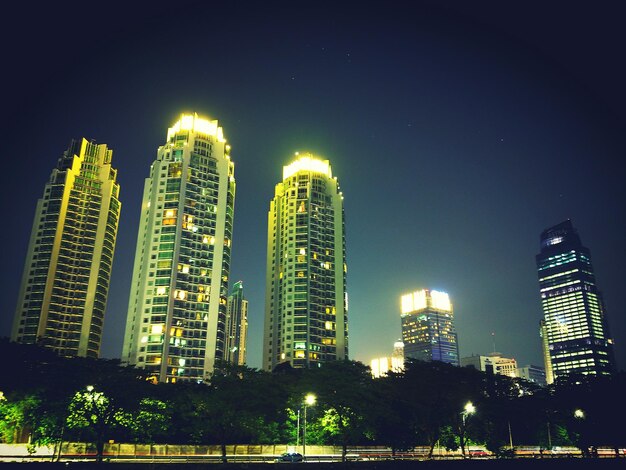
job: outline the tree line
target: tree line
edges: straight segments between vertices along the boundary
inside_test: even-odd
[[[406,359],[404,371],[373,380],[369,367],[357,361],[339,361],[308,369],[278,368],[271,373],[247,367],[218,364],[209,382],[152,383],[143,370],[121,365],[118,360],[63,358],[39,346],[18,344],[0,338],[0,353],[10,369],[0,376],[0,440],[9,443],[29,441],[32,447],[62,442],[94,442],[100,460],[105,442],[113,439],[117,442],[222,445],[222,458],[226,461],[226,444],[302,444],[304,425],[302,417],[306,407],[306,443],[342,446],[344,459],[349,446],[376,445],[389,447],[395,452],[428,445],[430,457],[436,445],[465,453],[468,444],[484,445],[498,456],[507,457],[515,445],[534,445],[546,449],[556,446],[575,446],[591,457],[598,446],[622,447],[626,446],[626,410],[621,400],[626,394],[625,373],[621,372],[609,377],[571,376],[545,388],[524,380],[440,363]],[[306,404],[303,397],[313,394],[315,403]]]

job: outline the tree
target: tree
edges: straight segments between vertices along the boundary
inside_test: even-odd
[[[412,402],[416,398],[407,394],[404,388],[404,378],[402,374],[390,372],[384,377],[373,380],[373,405],[369,410],[370,419],[373,424],[376,442],[391,447],[393,456],[399,451],[406,451],[412,449],[418,444],[417,429],[417,423],[412,414]]]
[[[324,434],[327,441],[341,445],[342,449],[342,461],[346,461],[347,446],[367,439],[366,435],[371,432],[372,427],[367,418],[367,411],[372,405],[371,384],[372,380],[370,369],[361,362],[345,360],[325,363],[319,368],[307,370],[302,378],[302,383],[308,390],[316,395],[318,403],[316,407],[322,410],[320,423]]]
[[[269,373],[242,366],[236,366],[225,363],[217,363],[208,385],[200,385],[194,389],[190,395],[192,403],[192,434],[197,442],[219,443],[222,451],[222,462],[227,463],[226,444],[237,442],[243,443],[251,442],[260,437],[268,439],[267,433],[276,428],[270,425],[273,421],[279,421],[283,418],[281,414],[285,407],[286,396],[279,384],[275,382]]]
[[[429,458],[432,458],[434,447],[441,436],[441,432],[446,426],[450,426],[459,436],[463,446],[466,429],[462,422],[462,413],[468,401],[479,402],[483,396],[483,374],[471,368],[461,368],[445,363],[437,361],[427,362],[408,358],[405,362],[404,379],[404,392],[415,399],[410,404],[409,412],[422,442],[429,447]]]
[[[112,428],[119,425],[128,426],[131,418],[125,411],[117,407],[112,403],[111,399],[102,392],[98,391],[92,386],[88,386],[84,391],[79,391],[75,393],[69,405],[66,421],[68,429],[78,428],[90,431],[94,439],[96,450],[96,459],[98,463],[102,461],[105,437],[110,432]]]
[[[126,420],[127,426],[133,431],[133,437],[136,442],[153,444],[157,436],[165,436],[170,427],[171,419],[171,406],[166,402],[153,398],[146,397],[141,399],[138,409],[135,413],[130,414]]]
[[[0,436],[2,442],[11,443],[22,442],[29,425],[29,419],[33,409],[37,408],[40,402],[38,398],[33,395],[28,395],[21,397],[14,393],[10,400],[0,391]]]

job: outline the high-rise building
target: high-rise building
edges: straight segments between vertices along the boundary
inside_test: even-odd
[[[346,290],[346,271],[343,197],[336,178],[332,176],[330,161],[319,159],[309,154],[296,154],[296,160],[283,168],[283,180],[276,185],[268,216],[268,231],[263,368],[270,371],[283,362],[297,368],[317,366],[325,362],[348,358],[348,300]]]
[[[248,321],[247,319],[248,311],[248,301],[244,298],[243,285],[242,281],[238,281],[234,285],[228,298],[226,324],[226,356],[225,360],[236,365],[246,365],[246,353]]]
[[[112,151],[104,145],[83,140],[73,141],[60,158],[45,187],[43,197],[38,200],[13,325],[11,339],[16,342],[41,344],[64,356],[99,357],[104,318],[121,205],[119,199],[120,186],[116,181],[117,170],[111,167]]]
[[[458,343],[454,323],[453,308],[447,293],[434,290],[424,289],[401,296],[401,305],[402,339],[404,343],[405,357],[428,361],[440,361],[459,366],[459,358]]]
[[[208,120],[193,114],[182,116],[168,131],[165,143],[158,148],[156,160],[150,166],[150,175],[145,181],[122,358],[123,362],[149,370],[155,379],[164,382],[208,379],[216,360],[225,360],[227,301],[235,193],[234,165],[230,158],[230,149],[216,120]]]
[[[540,238],[541,244],[540,252],[536,257],[541,298],[544,315],[541,331],[543,340],[547,346],[544,350],[548,382],[571,373],[592,374],[596,375],[613,373],[615,366],[613,351],[613,342],[609,333],[601,295],[597,288],[589,250],[582,245],[580,238],[571,221],[567,220],[543,231]]]

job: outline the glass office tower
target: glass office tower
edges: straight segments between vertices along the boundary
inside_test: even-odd
[[[268,231],[263,368],[270,371],[280,364],[289,363],[293,368],[316,367],[327,361],[341,360],[348,358],[348,300],[346,290],[346,266],[343,197],[336,177],[333,177],[329,161],[319,159],[309,154],[296,154],[296,160],[283,168],[283,180],[275,186],[275,197],[271,202],[268,217]]]
[[[544,319],[540,326],[544,349],[544,358],[548,383],[570,373],[593,374],[611,374],[615,368],[613,349],[613,342],[610,336],[601,295],[597,288],[589,250],[582,245],[579,235],[569,219],[543,231],[540,238],[541,248],[536,258]]]
[[[208,120],[194,115],[183,115],[168,131],[165,143],[158,148],[156,160],[152,163],[149,176],[145,181],[140,222],[122,357],[123,362],[147,369],[153,373],[154,380],[173,382],[181,379],[198,381],[208,379],[216,360],[225,360],[225,331],[235,192],[234,165],[230,158],[230,149],[216,120]]]
[[[423,289],[401,296],[401,305],[402,340],[404,344],[404,353],[406,357],[427,361],[440,361],[459,366],[459,358],[458,344],[454,321],[453,308],[447,293],[434,290]]]
[[[59,160],[37,204],[11,336],[12,341],[24,343],[37,343],[52,349],[62,356],[78,356],[98,358],[100,349],[104,318],[121,206],[119,199],[120,186],[116,181],[117,171],[111,166],[112,152],[105,144],[97,144],[84,139],[73,141]]]

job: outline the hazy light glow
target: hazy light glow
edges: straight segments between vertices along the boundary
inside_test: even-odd
[[[401,313],[405,314],[426,309],[428,307],[439,310],[448,311],[452,311],[452,308],[448,293],[434,290],[422,289],[409,294],[406,294],[401,297]]]
[[[465,413],[467,414],[471,414],[475,413],[476,409],[472,402],[467,402],[467,403],[464,408]]]
[[[310,393],[305,396],[305,402],[307,406],[311,406],[315,404],[316,402],[316,396],[313,394]]]
[[[431,304],[433,308],[441,310],[450,311],[451,309],[451,304],[447,293],[434,290],[431,290],[430,293],[431,300]]]
[[[427,291],[425,289],[401,296],[401,313],[403,314],[425,309],[427,306]]]
[[[176,134],[182,131],[192,131],[201,133],[216,137],[219,142],[225,142],[222,128],[218,126],[218,121],[214,120],[212,121],[198,117],[198,115],[194,113],[193,115],[187,115],[183,114],[180,119],[173,126],[168,129],[167,139],[168,141]]]
[[[329,161],[327,160],[321,160],[311,156],[299,156],[295,161],[288,165],[283,167],[283,180],[288,178],[301,171],[310,171],[324,174],[331,179],[332,173]]]
[[[401,297],[401,313],[404,314],[413,311],[413,294],[406,294]]]
[[[562,242],[563,241],[563,237],[554,237],[552,238],[547,240],[547,244],[548,246],[558,244]]]

